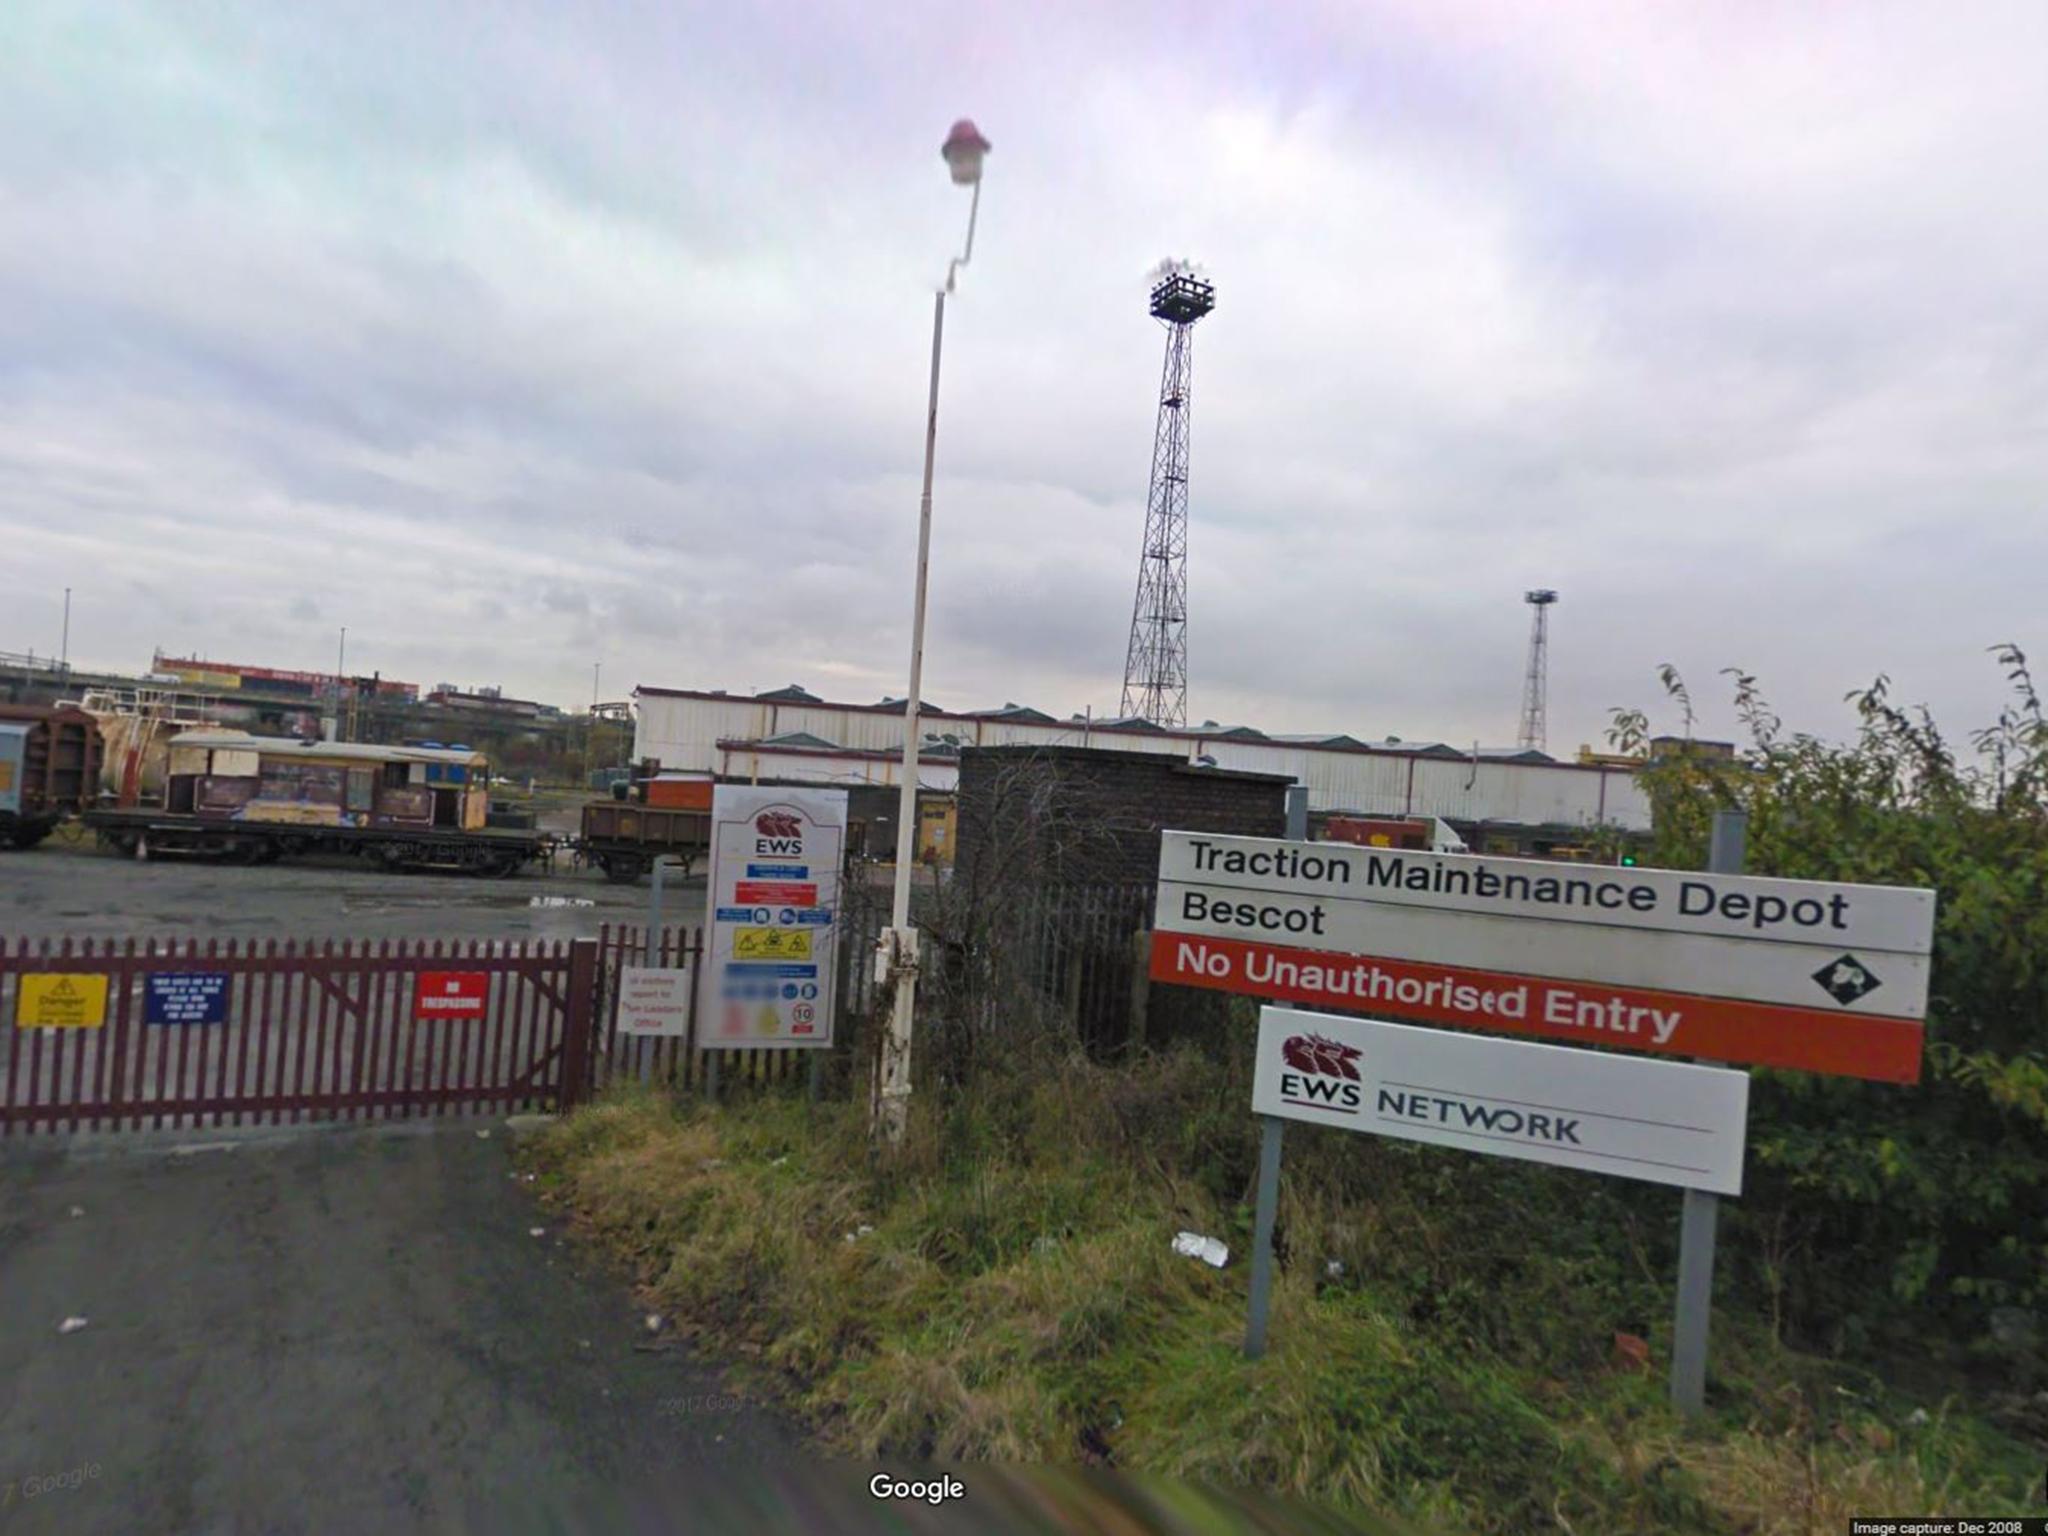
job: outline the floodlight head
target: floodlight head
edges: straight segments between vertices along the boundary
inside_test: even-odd
[[[954,124],[942,146],[942,154],[949,168],[953,182],[958,185],[971,185],[979,182],[982,175],[983,159],[992,147],[970,119],[961,119]]]

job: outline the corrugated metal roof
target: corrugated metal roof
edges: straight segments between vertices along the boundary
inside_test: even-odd
[[[1273,742],[1289,745],[1320,746],[1337,746],[1357,748],[1366,748],[1369,743],[1347,734],[1299,733],[1269,733],[1267,739]]]
[[[930,719],[993,722],[1008,726],[1039,726],[1181,737],[1206,742],[1234,742],[1331,749],[1336,751],[1471,760],[1474,747],[1435,740],[1408,741],[1393,736],[1373,741],[1343,732],[1261,732],[1258,728],[1205,722],[1198,726],[1165,727],[1141,717],[1094,717],[1078,711],[1063,719],[1015,701],[1007,701],[998,709],[954,712],[921,702],[920,714]],[[690,699],[717,703],[760,702],[785,703],[867,717],[885,711],[900,715],[904,700],[887,696],[877,704],[855,704],[819,699],[797,685],[759,695],[730,694],[722,690],[682,689],[643,684],[634,689],[636,697]],[[1578,768],[1591,772],[1613,771],[1598,765],[1583,765],[1520,748],[1481,747],[1477,754],[1483,760]]]

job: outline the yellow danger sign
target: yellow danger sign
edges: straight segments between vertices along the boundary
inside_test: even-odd
[[[20,975],[15,1022],[19,1028],[72,1027],[95,1028],[105,1024],[108,980],[104,974],[41,973]]]
[[[809,929],[760,927],[735,930],[733,958],[737,960],[812,960],[812,933]]]

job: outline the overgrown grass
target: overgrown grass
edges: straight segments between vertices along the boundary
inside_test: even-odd
[[[901,1156],[873,1161],[858,1108],[770,1096],[711,1111],[633,1090],[569,1118],[531,1147],[543,1191],[634,1267],[647,1293],[758,1388],[780,1392],[828,1445],[853,1454],[1096,1462],[1256,1487],[1398,1514],[1431,1529],[1486,1531],[1836,1532],[1856,1513],[2022,1513],[2039,1506],[2042,1448],[1951,1403],[1905,1401],[1866,1373],[1785,1351],[1765,1316],[1725,1306],[1715,1319],[1715,1411],[1706,1425],[1684,1428],[1663,1403],[1673,1193],[1357,1137],[1290,1133],[1270,1353],[1254,1365],[1241,1356],[1253,1152],[1245,1086],[1232,1071],[1186,1051],[1115,1071],[1069,1060],[1014,1072],[1005,1090],[922,1099]],[[1222,1272],[1170,1252],[1181,1228],[1224,1236],[1234,1255]],[[1648,1337],[1657,1372],[1617,1364],[1616,1331]]]

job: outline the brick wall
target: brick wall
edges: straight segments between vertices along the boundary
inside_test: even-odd
[[[1284,836],[1287,778],[1192,767],[1174,758],[1097,749],[1003,747],[964,749],[961,755],[958,863],[969,876],[992,856],[1015,862],[1028,860],[1043,879],[1096,881],[1151,881],[1156,877],[1162,829],[1274,837]]]

